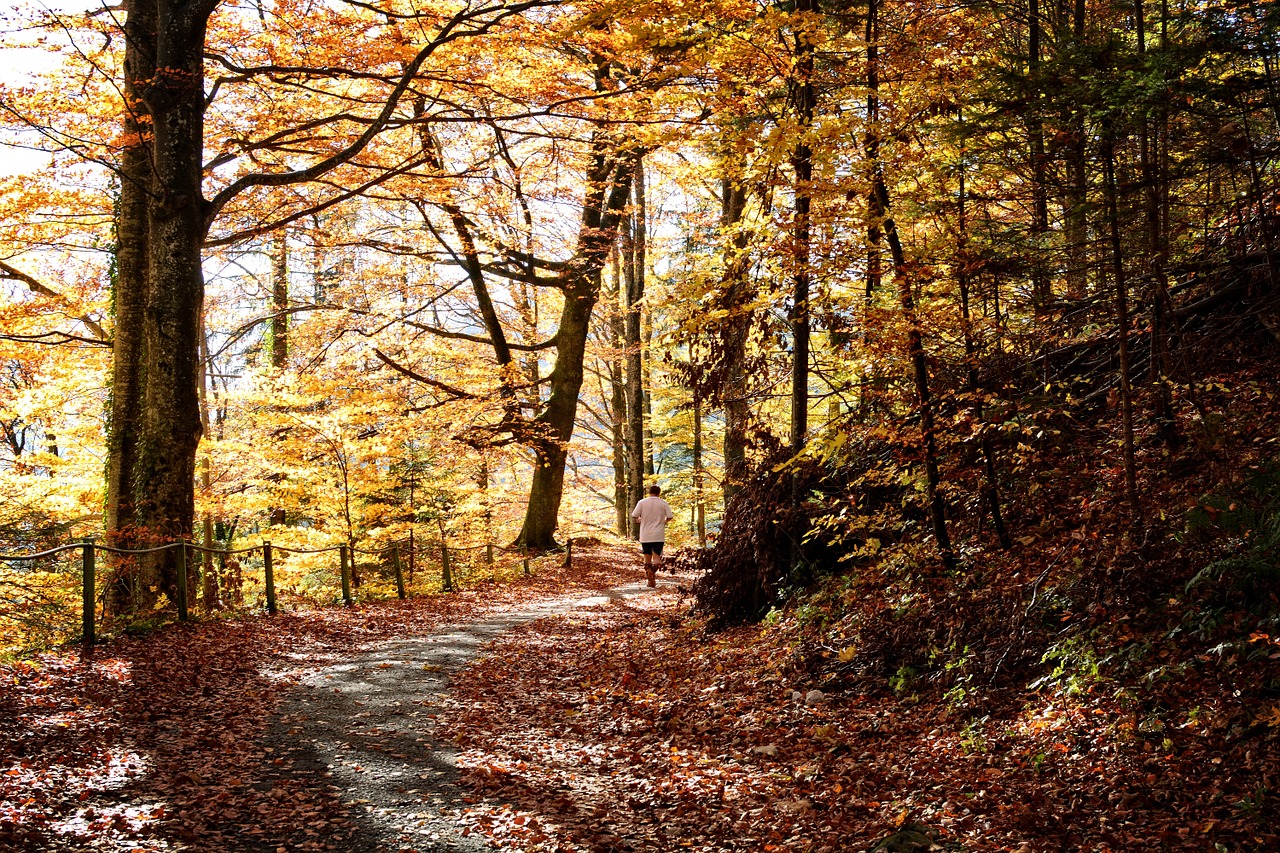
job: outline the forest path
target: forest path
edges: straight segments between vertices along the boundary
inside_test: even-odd
[[[662,575],[656,591],[637,581],[589,596],[566,596],[512,609],[425,636],[393,640],[303,676],[300,686],[285,699],[264,737],[268,764],[257,786],[268,793],[276,787],[284,797],[300,788],[327,789],[347,806],[349,834],[337,837],[310,830],[274,839],[270,830],[256,837],[241,836],[244,851],[308,850],[379,851],[477,851],[490,849],[481,833],[472,833],[462,818],[468,804],[457,782],[456,750],[435,735],[435,719],[446,701],[450,682],[457,672],[480,655],[487,643],[517,626],[540,619],[673,589],[685,578]]]

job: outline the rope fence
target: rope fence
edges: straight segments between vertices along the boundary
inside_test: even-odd
[[[212,548],[185,541],[167,543],[149,548],[127,549],[87,541],[62,546],[31,554],[0,554],[0,562],[34,564],[42,560],[53,559],[67,552],[79,551],[82,592],[82,641],[90,646],[96,641],[97,585],[97,552],[124,557],[133,557],[177,549],[178,553],[176,570],[176,604],[179,622],[190,621],[188,594],[188,552],[208,554],[222,558],[261,553],[266,609],[271,616],[278,612],[274,559],[276,554],[314,555],[337,552],[342,601],[344,605],[352,605],[353,571],[357,555],[390,559],[398,599],[404,600],[407,596],[399,542],[378,549],[360,549],[349,543],[317,548],[292,548],[265,541],[261,544],[237,549]],[[458,589],[459,573],[453,564],[459,555],[484,550],[486,565],[493,567],[496,553],[521,555],[523,576],[531,577],[531,559],[528,547],[508,548],[489,543],[470,546],[451,546],[444,539],[440,543],[441,569],[441,587],[444,592],[454,592]],[[568,540],[565,567],[572,563],[572,539]]]

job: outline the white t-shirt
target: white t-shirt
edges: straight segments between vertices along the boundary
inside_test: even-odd
[[[658,496],[649,496],[638,502],[631,516],[639,521],[639,541],[645,543],[665,541],[665,524],[674,518],[671,508],[667,502]]]

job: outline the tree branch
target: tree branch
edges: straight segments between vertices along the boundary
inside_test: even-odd
[[[33,277],[3,262],[0,262],[0,277],[15,280],[23,283],[33,292],[51,299],[69,307],[74,307],[69,299],[40,282]],[[92,342],[106,345],[110,345],[110,337],[100,324],[87,315],[74,317],[99,338]],[[77,336],[66,335],[68,339],[85,340]]]
[[[383,353],[376,347],[373,351],[378,359],[397,372],[415,381],[444,392],[456,399],[476,399],[477,395],[455,388],[437,380],[432,379],[401,365]]]
[[[391,119],[397,106],[419,70],[429,57],[442,45],[462,38],[483,35],[502,21],[533,8],[556,2],[556,0],[527,0],[510,6],[496,4],[472,10],[465,7],[449,19],[440,29],[437,34],[405,67],[395,87],[375,119],[358,139],[344,149],[308,167],[288,172],[272,173],[254,173],[241,177],[227,186],[206,203],[204,213],[204,227],[206,234],[215,217],[228,202],[246,189],[256,186],[278,187],[312,180],[349,161],[362,151],[385,127]],[[467,30],[459,29],[465,21],[477,19],[493,12],[492,18]]]

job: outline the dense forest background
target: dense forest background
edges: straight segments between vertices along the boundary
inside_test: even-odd
[[[757,618],[822,575],[966,578],[977,587],[995,566],[1044,584],[1053,570],[1139,573],[1147,561],[1172,560],[1171,585],[1197,578],[1261,595],[1275,575],[1270,367],[1277,340],[1275,155],[1280,134],[1275,7],[1260,3],[1058,4],[527,2],[511,3],[185,3],[15,11],[6,20],[6,50],[16,61],[0,93],[6,141],[29,164],[4,178],[0,546],[24,553],[91,536],[132,547],[185,538],[217,549],[270,539],[294,547],[412,542],[424,566],[441,541],[551,548],[574,536],[629,535],[627,507],[656,482],[677,508],[676,542],[704,547],[702,601],[727,623]],[[72,599],[56,565],[9,576],[4,617],[12,638],[48,622]],[[173,555],[114,567],[102,599],[113,615],[164,608],[175,587]],[[208,610],[243,601],[241,569],[207,557],[196,571]],[[285,567],[289,595],[331,597],[333,574],[302,558]]]
[[[1280,759],[1280,303],[1280,7],[1268,2],[704,0],[128,0],[121,6],[63,3],[6,12],[0,106],[0,554],[0,617],[10,810],[0,815],[0,844],[32,845],[34,814],[81,809],[65,779],[136,744],[158,744],[151,800],[177,803],[156,831],[251,825],[278,809],[283,839],[316,833],[289,799],[246,783],[270,709],[266,670],[435,627],[568,585],[596,589],[628,575],[629,507],[655,483],[676,509],[668,537],[696,601],[605,609],[530,626],[458,681],[454,738],[471,750],[469,783],[530,849],[620,849],[596,818],[609,809],[659,839],[674,831],[710,849],[840,850],[892,834],[898,849],[1275,850]],[[98,547],[98,581],[86,597],[115,658],[40,653],[80,635],[82,548],[32,562],[9,558],[88,539]],[[401,554],[411,594],[441,589],[448,547],[456,597],[317,611],[343,592],[364,603],[388,596]],[[584,847],[540,847],[543,827],[510,821],[511,801]],[[264,541],[273,542],[281,616],[266,617]],[[184,578],[200,624],[159,629],[176,617]],[[499,587],[470,581],[517,571],[528,553],[533,577]],[[85,817],[86,838],[116,825]],[[231,780],[213,797],[203,775]]]

